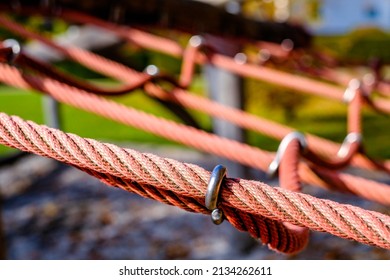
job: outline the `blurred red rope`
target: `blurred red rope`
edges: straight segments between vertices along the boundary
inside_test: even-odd
[[[187,107],[205,112],[213,116],[225,119],[245,128],[250,129],[280,140],[289,133],[293,130],[286,127],[260,118],[235,109],[224,106],[203,98],[194,96],[176,87],[169,93],[152,83],[146,83],[151,77],[143,73],[139,73],[125,66],[92,53],[75,47],[63,47],[48,39],[36,33],[29,31],[22,26],[18,24],[0,16],[0,21],[4,26],[17,33],[28,38],[38,40],[59,51],[68,57],[94,70],[122,81],[127,84],[131,81],[129,89],[144,85],[146,92],[153,96],[167,101],[174,102]],[[320,154],[328,158],[333,157],[341,147],[335,143],[312,135],[307,135],[310,147]],[[390,162],[381,163],[358,155],[351,162],[360,167],[371,169],[383,169],[390,172]],[[196,47],[189,44],[189,62],[187,65],[188,59],[183,62],[183,74],[178,84],[182,83],[182,86],[188,86],[189,78],[192,74],[191,62],[194,57],[194,51],[200,46]],[[93,93],[102,93],[100,89],[94,92],[92,87],[80,83],[76,84],[71,81],[67,84],[74,86],[78,85],[84,90],[92,89]],[[51,70],[47,68],[45,74]],[[312,156],[313,158],[320,160],[320,158]],[[355,126],[359,123],[355,121]],[[109,95],[110,91],[105,93]]]

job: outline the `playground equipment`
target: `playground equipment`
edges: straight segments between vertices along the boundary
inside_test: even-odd
[[[347,88],[273,69],[246,61],[245,54],[227,55],[219,51],[214,39],[206,36],[193,36],[185,48],[173,41],[136,28],[125,26],[126,22],[117,23],[104,20],[107,16],[101,9],[103,2],[94,6],[88,2],[77,11],[68,8],[75,8],[73,1],[61,7],[41,9],[25,5],[22,0],[18,7],[2,4],[3,8],[13,13],[55,15],[71,22],[96,25],[132,44],[182,58],[182,71],[178,79],[159,72],[157,67],[148,67],[143,73],[76,46],[63,46],[36,32],[27,29],[3,13],[0,17],[1,27],[26,39],[39,41],[77,63],[121,82],[121,86],[111,87],[98,86],[59,71],[49,63],[43,62],[26,53],[18,41],[4,40],[0,46],[0,82],[22,89],[34,89],[58,101],[149,132],[241,164],[279,175],[281,188],[274,188],[259,182],[224,177],[227,171],[220,166],[211,173],[199,167],[87,139],[0,113],[0,143],[24,151],[52,158],[80,169],[110,185],[190,211],[212,215],[212,220],[219,225],[225,218],[239,230],[247,231],[272,249],[285,253],[297,253],[306,246],[310,230],[327,232],[340,237],[390,250],[390,216],[314,197],[300,193],[302,182],[349,193],[387,205],[390,205],[390,185],[343,173],[341,169],[350,165],[369,170],[379,170],[389,173],[390,161],[373,160],[363,152],[361,114],[363,105],[386,114],[390,114],[390,101],[386,98],[387,88],[382,80],[368,85],[357,79],[350,79]],[[191,82],[196,64],[208,64],[244,77],[249,77],[307,93],[348,103],[348,116],[347,135],[341,145],[313,135],[297,133],[293,129],[261,118],[206,98],[193,95],[187,89]],[[201,130],[186,109],[195,109],[240,126],[282,141],[276,154]],[[185,125],[162,119],[115,102],[105,97],[130,93],[140,87],[151,97],[159,100],[174,112],[180,115]],[[249,40],[269,40],[271,56],[283,53],[283,59],[294,59],[295,50],[283,50],[283,41],[288,39],[300,47],[305,46],[300,29],[285,25],[272,25],[262,24],[262,28],[280,28],[281,32],[275,37],[255,36]],[[335,75],[327,66],[317,71],[330,79]],[[374,99],[369,92],[375,88],[383,92],[383,96]],[[172,88],[169,92],[158,84],[159,80],[170,83]],[[282,34],[296,34],[291,37],[278,40]],[[345,79],[333,79],[335,83],[345,84]],[[241,44],[242,38],[228,40]],[[274,42],[282,43],[282,48]]]

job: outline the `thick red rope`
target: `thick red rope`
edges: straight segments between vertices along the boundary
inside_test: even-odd
[[[300,250],[305,246],[308,236],[308,231],[300,224],[293,224],[288,220],[283,222],[283,224],[259,217],[252,217],[253,214],[244,213],[240,213],[234,208],[226,206],[225,212],[227,213],[228,219],[231,223],[241,230],[248,230],[252,236],[260,238],[265,243],[269,243],[270,247],[283,252],[292,253]],[[186,197],[181,194],[172,194],[170,190],[168,191],[157,190],[149,183],[131,181],[127,182],[117,174],[112,176],[108,171],[111,166],[111,172],[114,164],[106,165],[104,169],[96,171],[87,166],[80,165],[73,162],[64,160],[64,161],[92,174],[106,182],[152,198],[164,201],[169,204],[176,205],[188,210],[203,212],[202,206],[199,201],[194,200],[190,197]],[[282,170],[285,168],[294,169],[284,173],[289,177],[281,176],[281,183],[282,187],[299,190],[299,180],[298,176],[299,168],[299,161],[297,158],[289,157],[294,162],[290,162],[287,156],[287,160],[282,165]],[[101,67],[99,60],[95,63],[88,59],[92,54],[73,48],[66,49],[67,54],[71,57],[79,61],[83,61],[102,71],[106,71],[112,75],[113,70],[119,79],[124,79],[115,64],[111,63],[108,71]],[[49,79],[40,79],[27,76],[23,77],[29,85],[26,84],[14,75],[10,80],[16,77],[22,87],[30,85],[41,90],[47,91],[54,95],[53,90],[61,91],[61,84],[55,84]],[[79,152],[93,160],[96,166],[101,160],[91,148],[88,155],[84,154],[86,146],[81,147],[76,145],[72,148],[77,148]],[[360,114],[360,104],[350,110],[350,115],[357,116]],[[360,126],[353,120],[349,125],[352,131],[360,131]],[[347,239],[353,234],[347,226],[341,223],[342,230],[349,232]],[[31,134],[27,132],[27,135],[37,138],[39,134],[34,132],[34,129]],[[64,149],[70,146],[56,144],[57,148]],[[87,54],[87,59],[80,59],[81,54]],[[101,112],[106,112],[112,115],[109,111],[101,107]],[[375,234],[369,234],[371,238],[376,238]],[[260,233],[267,232],[267,238]],[[187,76],[192,75],[189,70]],[[111,152],[107,150],[99,152]],[[238,146],[240,150],[241,148],[245,146]],[[149,84],[150,88],[154,84]],[[71,87],[66,90],[71,91]],[[80,93],[76,89],[75,93]],[[81,102],[82,98],[76,102]],[[184,85],[187,79],[184,79]],[[325,177],[328,177],[325,171]],[[44,142],[37,141],[41,144]],[[39,153],[36,149],[35,152]]]
[[[247,64],[238,65],[232,58],[222,55],[214,53],[207,56],[199,53],[196,59],[197,63],[211,63],[219,67],[242,76],[256,79],[281,86],[297,90],[305,93],[312,94],[336,100],[342,101],[344,90],[337,86],[318,81],[313,80],[309,78],[294,75],[280,71],[257,65]],[[65,18],[69,20],[85,24],[92,24],[106,29],[126,40],[140,46],[168,54],[177,57],[182,57],[184,52],[183,48],[176,42],[129,27],[119,26],[115,24],[107,22],[91,16],[74,11],[64,9],[61,14]],[[370,105],[386,113],[390,113],[390,103],[385,99],[379,99],[371,101]]]
[[[260,239],[274,249],[282,252],[291,253],[301,250],[307,244],[308,232],[306,227],[331,233],[346,238],[390,249],[389,217],[350,206],[319,200],[303,195],[294,196],[290,193],[281,191],[274,193],[275,197],[269,197],[272,191],[254,193],[250,181],[228,179],[222,207],[229,221],[240,230],[248,230],[251,235]],[[198,176],[193,183],[199,183],[199,173],[192,173],[197,167],[188,166],[177,174],[179,163],[166,159],[162,159],[149,155],[135,154],[111,145],[107,145],[63,133],[0,114],[0,142],[24,150],[54,158],[75,166],[99,178],[103,181],[130,191],[196,212],[206,212],[202,201],[195,192],[189,192],[181,183],[188,183],[188,176]],[[22,76],[11,68],[0,64],[0,78],[8,83],[24,88],[33,88],[49,93],[59,100],[186,144],[207,151],[230,158],[239,162],[264,169],[264,163],[256,165],[255,156],[269,162],[271,154],[249,146],[224,139],[150,116],[105,100],[46,78],[38,78],[27,75]],[[144,84],[146,90],[155,94],[166,93],[150,82],[152,78],[129,69],[122,65],[104,59],[86,51],[71,47],[64,48],[37,34],[30,32],[0,16],[0,23],[25,36],[37,39],[64,53],[69,57],[96,70],[126,82],[136,77],[134,84],[110,93],[119,94]],[[299,143],[291,142],[282,165],[281,187],[299,191],[299,179],[301,175],[308,182],[318,182],[318,178],[309,170],[307,165],[299,163]],[[207,58],[194,47],[190,46],[185,53],[182,75],[178,84],[184,87],[188,86],[192,78],[195,61],[203,63],[207,59],[220,66],[242,74],[255,69],[253,65],[244,65],[241,70],[234,69],[228,58],[214,53]],[[316,86],[316,94],[332,97],[332,86],[300,77],[295,77],[269,69],[258,67],[256,71],[260,71],[267,81],[275,82],[277,78],[283,77],[283,85],[309,92],[310,86]],[[376,189],[370,193],[351,185],[359,179],[342,174],[332,173],[327,170],[313,166],[313,170],[322,178],[329,180],[342,190],[363,193],[365,197],[373,197],[380,201],[388,201],[377,194],[389,192],[384,185],[366,181]],[[85,87],[84,83],[71,80],[45,65],[21,55],[18,59],[28,66],[77,87]],[[357,93],[349,109],[349,131],[361,132],[360,112],[364,97]],[[360,145],[355,143],[350,148],[349,154],[339,162],[332,162],[325,166],[345,166],[358,151]],[[379,110],[390,112],[390,103],[373,101],[366,99],[366,103]],[[155,41],[158,37],[135,30],[136,39],[142,38],[142,43]],[[325,163],[313,153],[306,156],[314,162]],[[87,84],[87,91],[101,90],[101,95],[109,92]],[[132,157],[132,165],[127,165],[124,160],[128,160],[127,156]],[[0,54],[7,57],[10,51],[3,49]],[[222,147],[239,155],[237,156],[218,147]],[[128,33],[131,29],[125,28],[123,32]],[[169,41],[160,42],[169,45]]]
[[[97,172],[106,181],[128,190],[137,189],[139,194],[146,193],[148,197],[159,196],[168,204],[187,205],[186,200],[193,201],[185,208],[195,210],[204,207],[204,198],[210,173],[201,168],[194,165],[181,163],[176,161],[117,147],[113,145],[100,143],[90,139],[84,139],[72,134],[68,134],[29,122],[25,122],[17,117],[10,117],[0,112],[0,143],[26,151],[53,158],[89,171],[93,174]],[[262,183],[238,179],[225,179],[221,193],[221,209],[229,216],[243,217],[244,223],[255,225],[259,234],[266,234],[279,237],[277,244],[278,248],[292,248],[286,242],[288,233],[280,228],[271,227],[267,224],[266,219],[285,222],[319,231],[324,231],[341,237],[358,241],[366,244],[379,246],[390,250],[390,217],[379,213],[365,210],[352,206],[315,198],[308,195],[297,193],[282,189],[270,187]],[[150,191],[144,189],[150,186],[155,188],[162,192],[155,195]],[[261,221],[254,220],[249,215],[266,217]],[[237,226],[242,229],[243,223]],[[176,195],[179,201],[175,203]],[[173,195],[167,196],[169,191]]]
[[[58,101],[92,112],[124,124],[133,126],[177,142],[220,156],[266,171],[273,158],[273,154],[254,147],[231,140],[219,137],[215,135],[153,116],[136,110],[103,98],[62,84],[47,78],[40,78],[27,75],[23,75],[15,68],[5,64],[0,64],[0,80],[10,85],[26,89],[34,88],[44,92],[48,93]],[[390,204],[390,189],[388,185],[366,180],[366,185],[359,185],[348,188],[351,184],[350,179],[342,174],[335,174],[342,182],[346,181],[345,185],[351,192],[364,198],[375,198],[379,202],[385,204]],[[300,176],[304,182],[325,187],[329,187],[327,183],[322,181],[302,162],[299,169]],[[379,195],[372,195],[372,191],[377,191]]]

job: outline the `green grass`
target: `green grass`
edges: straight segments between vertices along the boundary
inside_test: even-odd
[[[118,123],[102,117],[62,104],[60,108],[62,130],[68,132],[74,133],[83,137],[98,139],[103,141],[122,142],[137,142],[163,144],[175,144],[165,139],[144,131]],[[40,124],[44,124],[44,117],[42,111],[42,101],[43,97],[38,93],[21,90],[4,86],[0,86],[0,112],[4,112],[11,115],[16,115],[27,120],[31,120]],[[134,93],[119,97],[112,98],[113,100],[154,115],[177,122],[181,121],[167,109],[155,101],[149,98],[142,91],[136,91]],[[198,113],[193,116],[203,127],[210,129],[210,121],[209,117]],[[201,83],[197,80],[192,88],[196,92],[201,92]],[[0,145],[0,155],[9,152],[10,148]],[[99,83],[107,84],[110,82],[104,81]]]
[[[39,95],[28,92],[21,90],[4,86],[0,86],[0,112],[4,112],[8,114],[15,115],[19,116],[24,119],[32,120],[38,123],[43,123],[43,117],[39,109],[41,99]],[[13,150],[5,146],[0,145],[0,154],[4,154]]]

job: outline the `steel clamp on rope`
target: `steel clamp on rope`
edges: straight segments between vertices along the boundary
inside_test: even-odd
[[[223,213],[221,209],[217,208],[218,204],[218,198],[222,181],[226,178],[227,170],[223,165],[217,165],[213,170],[211,174],[206,193],[205,198],[205,207],[212,211],[211,214],[211,218],[214,224],[218,225],[222,223],[224,219]]]
[[[205,44],[205,39],[200,35],[195,35],[190,38],[189,43],[190,46],[195,48],[199,48]]]
[[[167,74],[161,72],[159,68],[155,65],[154,64],[150,64],[145,68],[143,72],[148,75],[149,75],[151,79],[150,80],[151,82],[155,82],[160,81],[167,82],[175,88],[181,88],[181,87],[175,78]]]
[[[360,133],[352,132],[345,137],[345,138],[337,154],[338,157],[343,158],[347,156],[348,155],[351,148],[351,145],[356,143],[359,145],[361,145],[362,141],[362,136]]]
[[[2,45],[6,48],[11,48],[12,52],[11,56],[8,58],[8,62],[9,64],[13,64],[21,52],[21,46],[19,42],[17,40],[13,39],[7,39],[3,41]]]
[[[370,94],[366,91],[361,80],[355,78],[355,79],[350,80],[347,89],[346,89],[342,98],[343,102],[348,103],[349,103],[354,99],[356,94],[357,94],[357,91],[361,91],[361,94],[365,97],[369,97]]]
[[[307,149],[308,145],[305,137],[302,133],[298,132],[295,131],[288,134],[284,137],[279,146],[276,155],[274,159],[269,166],[268,171],[268,173],[270,177],[274,177],[276,174],[279,168],[282,159],[290,142],[296,138],[299,142],[301,151],[305,151]]]

